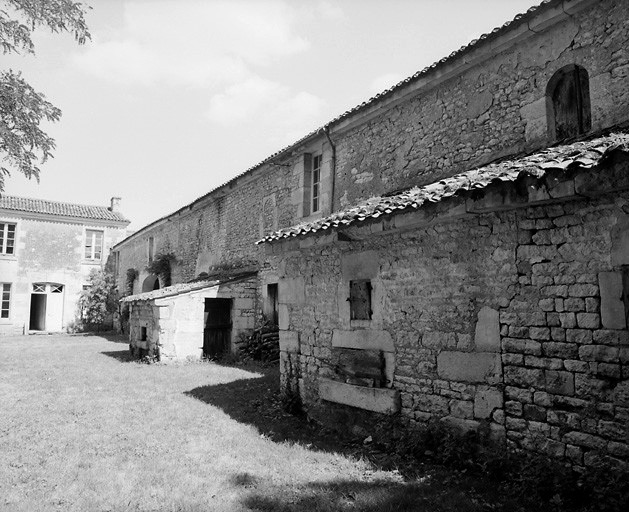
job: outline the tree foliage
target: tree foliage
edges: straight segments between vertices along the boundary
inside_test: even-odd
[[[118,304],[118,298],[114,276],[110,273],[106,271],[98,269],[93,269],[88,278],[89,287],[81,293],[78,303],[80,320],[83,328],[101,330],[111,315],[117,310]]]
[[[3,191],[4,179],[13,170],[23,173],[26,177],[39,179],[40,170],[39,165],[51,157],[55,146],[54,140],[39,127],[42,121],[57,121],[61,115],[61,111],[45,99],[44,95],[36,91],[25,81],[20,73],[12,70],[0,72],[0,191]],[[4,54],[13,53],[22,53],[33,54],[35,49],[31,34],[37,27],[48,27],[53,33],[70,32],[79,44],[83,44],[90,36],[84,17],[87,9],[86,5],[70,0],[0,0],[0,44]]]

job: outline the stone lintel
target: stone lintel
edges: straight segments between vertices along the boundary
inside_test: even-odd
[[[371,388],[352,385],[328,379],[321,378],[319,381],[319,395],[321,399],[354,407],[384,414],[394,414],[400,410],[400,394],[398,390],[383,388]]]
[[[341,330],[337,329],[333,331],[332,342],[332,347],[371,350],[380,350],[386,352],[394,352],[395,348],[393,340],[389,332],[384,330],[359,329],[357,330]]]
[[[500,352],[500,336],[499,313],[497,310],[485,306],[478,312],[478,318],[475,330],[475,338],[474,338],[476,349],[480,352]]]

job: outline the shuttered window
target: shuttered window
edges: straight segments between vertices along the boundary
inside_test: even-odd
[[[371,320],[372,316],[372,305],[371,296],[372,288],[370,280],[356,280],[354,281],[350,281],[350,295],[349,299],[350,303],[350,320]]]
[[[587,71],[582,67],[575,65],[569,65],[556,72],[549,82],[547,93],[549,108],[549,129],[554,140],[560,140],[577,136],[585,133],[591,129],[591,111],[589,93],[589,81]]]

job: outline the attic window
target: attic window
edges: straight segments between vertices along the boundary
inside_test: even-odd
[[[372,313],[371,294],[372,288],[370,280],[356,280],[354,281],[350,281],[350,295],[349,299],[350,305],[350,320],[372,320]]]
[[[552,140],[562,140],[583,134],[591,129],[591,111],[588,73],[583,67],[572,64],[559,69],[549,81],[546,92],[547,104],[547,112],[549,136]]]

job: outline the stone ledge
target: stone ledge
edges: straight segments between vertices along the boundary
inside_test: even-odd
[[[327,379],[321,378],[319,381],[319,395],[321,399],[341,404],[384,414],[392,414],[400,411],[400,394],[398,390],[383,388],[371,388],[352,385]]]

